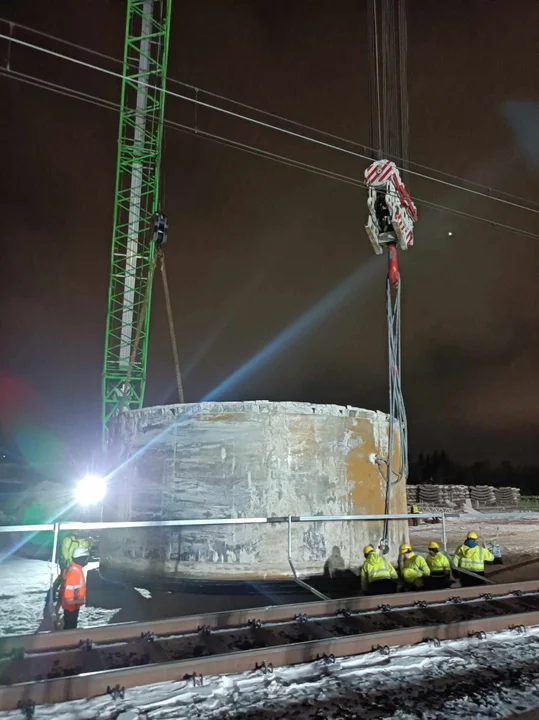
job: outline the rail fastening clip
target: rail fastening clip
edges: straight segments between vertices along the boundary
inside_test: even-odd
[[[30,720],[34,717],[35,711],[35,702],[31,700],[26,702],[19,701],[17,705],[17,709],[21,711],[24,716],[25,720]]]
[[[265,661],[261,662],[263,663],[256,663],[255,667],[255,671],[261,671],[264,675],[269,674],[273,674],[274,670],[274,667],[272,663],[268,663],[267,665]]]
[[[114,700],[120,699],[124,699],[125,693],[125,687],[124,687],[117,684],[113,687],[107,686],[107,694],[111,695]]]

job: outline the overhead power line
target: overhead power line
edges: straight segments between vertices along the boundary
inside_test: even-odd
[[[370,152],[375,157],[376,149],[358,142],[268,111],[237,100],[199,87],[174,78],[167,78],[167,82],[185,87],[196,93],[201,93],[251,111],[318,134]],[[529,199],[465,178],[407,159],[407,166],[413,166],[439,175],[459,183],[464,183],[479,189],[490,199],[496,199],[491,193],[539,208],[539,203]],[[113,56],[33,28],[1,17],[0,21],[28,32],[117,64],[122,65],[122,60]],[[396,155],[386,154],[390,159],[403,163],[403,158]],[[442,182],[437,178],[428,178],[435,182]],[[459,185],[458,189],[466,189]]]
[[[182,85],[196,91],[195,97],[177,93],[169,89],[163,90],[166,94],[189,103],[206,108],[267,129],[363,160],[372,161],[373,156],[355,151],[300,133],[262,121],[198,99],[199,88],[179,81],[169,80],[171,82]],[[505,195],[514,199],[510,200],[492,195],[492,189],[487,187],[487,192],[477,190],[413,170],[407,169],[409,174],[461,191],[539,215],[539,205],[521,197]],[[28,48],[122,80],[123,74],[72,57],[17,38],[0,33],[1,38]],[[375,153],[373,149],[300,123],[284,118],[209,92],[202,90],[204,94],[216,97],[293,125],[304,128],[316,133]],[[25,26],[11,23],[28,31],[114,62],[122,62],[113,57]],[[463,178],[455,178],[463,182],[483,187]],[[439,174],[446,174],[431,168]],[[4,22],[11,22],[0,18]],[[528,205],[535,204],[535,208]]]
[[[363,180],[340,173],[259,148],[255,146],[240,142],[181,123],[165,119],[163,125],[173,130],[190,134],[259,157],[270,160],[323,177],[345,183],[363,189],[367,187]],[[20,82],[64,96],[91,104],[102,108],[119,112],[120,108],[119,104],[91,94],[80,91],[30,75],[0,68],[0,76],[16,80]],[[485,223],[493,227],[528,238],[539,240],[539,234],[494,221],[488,218],[463,211],[419,198],[413,197],[418,205],[428,207],[434,210],[448,214]]]

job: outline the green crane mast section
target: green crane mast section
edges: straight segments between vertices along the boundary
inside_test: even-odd
[[[146,379],[151,293],[155,247],[152,236],[156,214],[159,210],[159,187],[171,8],[172,0],[128,0],[125,39],[115,194],[114,219],[102,389],[102,416],[103,440],[106,444],[110,421],[118,410],[140,408],[143,402]]]

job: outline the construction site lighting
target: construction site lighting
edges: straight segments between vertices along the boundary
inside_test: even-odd
[[[102,502],[106,494],[107,485],[105,477],[97,475],[87,475],[81,479],[75,488],[74,494],[76,502],[82,506],[89,506]]]

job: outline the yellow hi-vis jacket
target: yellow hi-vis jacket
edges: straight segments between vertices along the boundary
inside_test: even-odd
[[[432,575],[449,575],[450,573],[451,566],[449,558],[442,552],[438,551],[433,556],[430,552],[426,557],[426,562],[430,570]]]
[[[402,578],[407,585],[421,586],[423,577],[431,574],[430,569],[425,560],[422,556],[412,552],[409,557],[404,559],[402,563]]]
[[[370,583],[380,580],[394,579],[398,578],[397,572],[388,560],[373,551],[368,554],[361,569],[361,581],[362,589],[366,591]]]
[[[494,562],[494,555],[488,549],[478,545],[471,548],[463,544],[456,549],[453,560],[454,565],[463,569],[478,573],[484,572],[484,562]]]
[[[92,544],[91,540],[76,537],[69,535],[63,539],[61,547],[61,558],[63,565],[67,568],[71,563],[73,559],[73,554],[76,548],[80,547],[84,547],[89,550]]]

